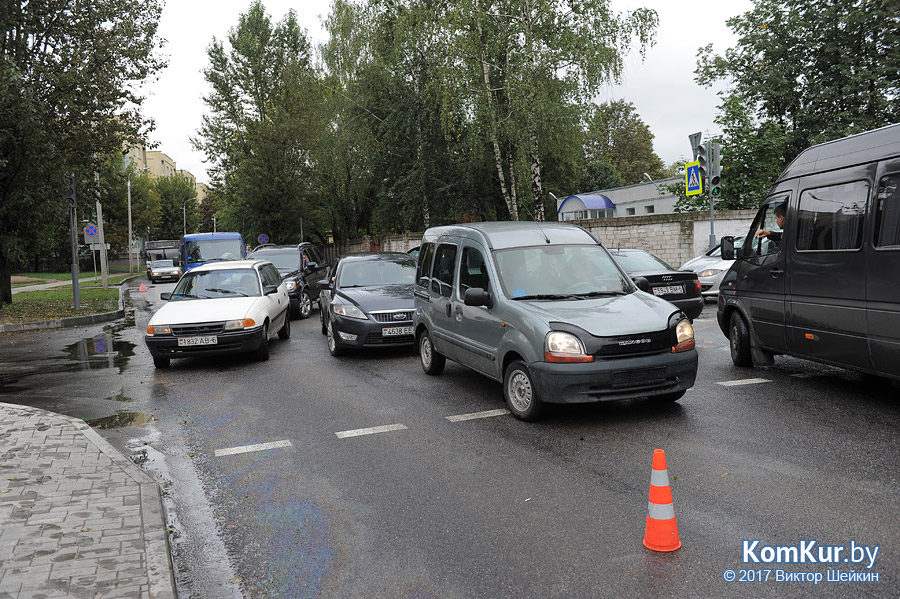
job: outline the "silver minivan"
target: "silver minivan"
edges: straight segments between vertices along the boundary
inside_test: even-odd
[[[631,280],[597,239],[582,227],[563,223],[489,222],[433,227],[424,233],[417,266],[414,325],[422,366],[427,375],[441,374],[448,358],[502,383],[504,397],[511,413],[521,420],[537,420],[547,403],[579,403],[647,397],[662,401],[678,401],[695,382],[698,361],[691,322],[672,304],[649,293],[646,279]]]

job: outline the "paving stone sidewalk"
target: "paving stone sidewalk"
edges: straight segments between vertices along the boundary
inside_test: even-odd
[[[81,420],[34,408],[0,403],[0,599],[75,598],[175,599],[176,594],[158,485]]]

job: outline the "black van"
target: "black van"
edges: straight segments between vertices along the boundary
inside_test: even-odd
[[[721,283],[717,315],[720,328],[730,340],[732,361],[739,366],[773,364],[773,355],[786,354],[900,380],[900,174],[900,123],[811,147],[800,154],[774,183],[741,247],[735,253],[733,236],[722,238],[722,256],[738,258]]]

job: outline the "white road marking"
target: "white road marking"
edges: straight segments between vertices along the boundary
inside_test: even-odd
[[[215,457],[238,454],[250,452],[261,451],[291,446],[291,442],[287,440],[283,440],[281,441],[248,445],[223,449],[219,449],[215,451]]]
[[[819,376],[818,374],[814,373],[796,373],[789,376],[791,376],[797,378],[813,378]]]
[[[720,382],[715,383],[722,386],[737,386],[755,384],[771,382],[769,379],[755,378],[745,379]]]
[[[395,424],[393,425],[387,425],[367,428],[344,431],[335,433],[336,436],[341,439],[346,438],[393,431],[404,430],[408,428],[402,424]]]
[[[446,419],[451,422],[458,422],[476,419],[487,418],[509,414],[509,411],[505,409],[498,409],[494,410],[471,413],[457,415],[447,416]]]

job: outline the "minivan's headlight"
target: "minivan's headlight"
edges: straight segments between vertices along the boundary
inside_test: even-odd
[[[593,356],[587,355],[585,353],[584,347],[580,339],[571,333],[556,331],[552,331],[547,336],[545,340],[545,361],[550,362],[591,362],[594,360]]]
[[[672,352],[676,353],[690,350],[695,348],[694,333],[691,323],[687,319],[679,321],[676,327],[676,345],[672,347]]]
[[[360,309],[353,305],[347,304],[333,304],[332,308],[335,313],[346,317],[365,320],[368,318]]]

